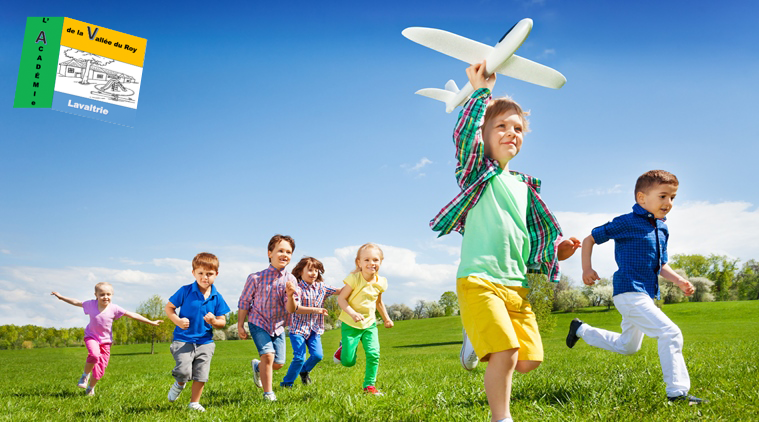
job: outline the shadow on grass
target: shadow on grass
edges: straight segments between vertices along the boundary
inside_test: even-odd
[[[393,346],[393,348],[412,348],[433,347],[437,346],[456,345],[460,345],[463,343],[460,341],[453,341],[449,342],[430,343],[422,344],[417,344],[397,346]]]

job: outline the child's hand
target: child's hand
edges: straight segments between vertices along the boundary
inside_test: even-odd
[[[591,268],[592,269],[584,270],[583,273],[583,280],[584,284],[588,285],[592,285],[595,284],[595,281],[600,279],[596,271]]]
[[[574,254],[577,249],[581,247],[581,243],[578,239],[574,237],[569,238],[560,242],[557,248],[557,254],[558,260],[566,260]]]
[[[466,71],[470,83],[475,90],[482,88],[489,88],[492,92],[496,79],[496,75],[494,74],[487,76],[485,75],[486,71],[486,62],[484,59],[483,62],[474,64],[467,68]]]
[[[688,280],[682,279],[681,278],[681,282],[675,284],[683,291],[686,296],[691,296],[695,291],[695,287]]]
[[[238,325],[237,329],[238,331],[239,338],[244,340],[245,339],[247,338],[247,334],[243,326]]]
[[[354,322],[356,322],[363,321],[364,319],[363,315],[359,314],[354,311],[350,316],[353,318]]]
[[[294,282],[290,281],[287,281],[286,284],[286,292],[287,296],[293,296],[293,295],[295,292],[296,287]]]
[[[60,294],[57,292],[53,291],[52,293],[51,291],[51,295],[56,296],[59,300],[60,298]]]
[[[316,314],[320,314],[325,315],[325,316],[329,314],[329,311],[327,309],[323,308],[318,308]]]
[[[164,321],[162,320],[157,320],[153,321],[150,321],[149,324],[155,326],[161,325],[160,324]]]
[[[178,326],[183,330],[185,330],[189,328],[190,322],[188,318],[180,318]]]
[[[214,323],[216,318],[212,313],[208,312],[203,318],[205,322],[211,325]]]
[[[392,328],[394,325],[393,321],[388,319],[386,320],[384,320],[384,327],[387,328]]]

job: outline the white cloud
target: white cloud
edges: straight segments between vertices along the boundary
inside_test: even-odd
[[[428,165],[428,164],[432,164],[432,161],[425,157],[422,157],[419,162],[418,162],[412,166],[408,164],[402,164],[401,167],[410,173],[416,173],[416,177],[423,177],[427,174],[421,172],[421,169]]]
[[[7,255],[10,255],[11,253],[11,251],[7,249],[0,249],[0,253]]]
[[[597,196],[623,193],[621,184],[617,184],[610,188],[602,189],[597,188],[595,189],[588,189],[583,191],[578,194],[578,197]]]

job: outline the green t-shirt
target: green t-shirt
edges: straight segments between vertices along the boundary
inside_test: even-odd
[[[530,245],[526,221],[528,202],[528,186],[517,176],[511,175],[507,170],[491,178],[477,203],[468,213],[466,219],[466,227],[463,238],[461,252],[461,260],[457,273],[457,278],[475,276],[503,285],[528,287],[526,276]]]

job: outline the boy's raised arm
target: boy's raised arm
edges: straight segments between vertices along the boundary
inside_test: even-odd
[[[673,270],[668,264],[664,264],[661,269],[661,276],[668,280],[672,282],[681,289],[686,296],[692,295],[695,291],[695,287],[687,280],[682,277]]]
[[[471,184],[471,179],[479,176],[479,171],[485,163],[484,146],[481,136],[477,136],[480,123],[485,113],[486,106],[490,99],[492,89],[495,82],[495,75],[485,78],[485,61],[484,63],[471,65],[466,71],[470,82],[475,89],[471,97],[466,103],[460,114],[454,130],[454,139],[458,164],[456,170],[456,178],[459,185],[462,189]]]
[[[82,301],[80,301],[76,299],[65,297],[61,295],[57,292],[53,291],[52,293],[51,291],[51,295],[55,296],[60,300],[70,304],[74,306],[81,307],[82,307]]]

